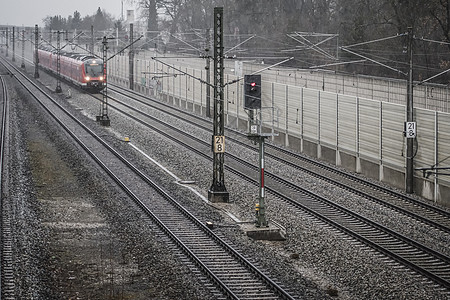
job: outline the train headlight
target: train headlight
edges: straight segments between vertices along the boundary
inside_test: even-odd
[[[86,81],[90,81],[90,77],[88,76],[86,76],[85,79]]]
[[[101,75],[99,78],[100,81],[103,81],[104,79],[103,75],[102,77]]]

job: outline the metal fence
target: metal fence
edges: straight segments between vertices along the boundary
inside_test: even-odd
[[[349,95],[392,103],[405,104],[406,100],[406,80],[381,78],[361,75],[343,75],[332,72],[308,70],[288,69],[272,68],[268,71],[264,72],[264,78],[268,81],[309,88],[341,94]],[[449,85],[429,84],[431,83],[420,84],[415,81],[414,92],[414,103],[415,107],[445,112],[450,112],[450,98]],[[249,64],[245,64],[247,72],[251,73],[261,69],[261,65]]]
[[[265,126],[284,135],[286,145],[293,138],[306,141],[369,161],[381,167],[388,167],[403,173],[405,169],[406,140],[403,136],[403,124],[406,119],[405,106],[405,82],[391,80],[383,89],[377,80],[352,77],[346,80],[336,77],[332,79],[322,77],[323,84],[318,86],[319,80],[306,78],[298,73],[287,77],[293,77],[281,84],[278,71],[270,70],[262,74],[262,115]],[[415,168],[450,164],[450,114],[439,110],[447,111],[448,90],[442,87],[434,89],[428,86],[416,86],[414,91],[415,107],[415,116],[417,123],[417,153],[415,159]],[[206,107],[206,85],[196,78],[206,81],[206,71],[173,64],[177,70],[153,60],[140,59],[135,62],[135,86],[157,96],[162,95],[170,97],[176,105],[185,105],[186,109],[204,114]],[[227,126],[238,128],[247,122],[248,117],[243,108],[243,81],[225,86],[225,109]],[[109,65],[109,75],[117,81],[128,85],[128,57],[118,56]],[[431,183],[450,186],[450,178],[443,176],[433,176],[427,180]],[[227,74],[224,82],[231,82],[239,77]],[[251,73],[254,69],[254,65],[244,69],[245,73]],[[357,87],[347,82],[358,80]],[[384,180],[381,171],[379,180]],[[384,96],[389,102],[381,101]],[[435,191],[433,198],[439,197]],[[345,89],[347,94],[339,93]],[[442,100],[433,101],[435,97]],[[423,105],[429,109],[419,108]]]
[[[301,69],[279,68],[276,67],[263,71],[263,79],[268,82],[273,82],[293,86],[302,87],[335,93],[354,96],[386,102],[400,104],[406,104],[406,80],[396,79],[391,79],[360,75],[338,74],[334,72],[319,70],[307,70]],[[434,84],[427,83],[421,84],[414,82],[414,107],[444,112],[450,112],[450,85]],[[205,61],[201,59],[189,58],[165,58],[160,58],[180,68],[189,68],[196,69],[198,73],[205,68]],[[243,74],[249,74],[257,71],[267,66],[264,65],[248,63],[246,62],[241,65]],[[233,75],[238,71],[234,60],[226,61],[225,74]],[[151,58],[152,52],[141,52],[137,57],[137,61],[146,61],[154,63]],[[169,74],[173,74],[174,70],[170,70]],[[138,76],[141,70],[135,72]]]

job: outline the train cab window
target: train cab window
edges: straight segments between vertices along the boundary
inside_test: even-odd
[[[85,64],[85,69],[86,75],[88,75],[92,77],[97,77],[102,76],[103,72],[103,64],[101,63],[88,62],[86,63]]]

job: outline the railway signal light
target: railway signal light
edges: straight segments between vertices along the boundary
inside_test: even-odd
[[[247,109],[261,109],[261,75],[245,75],[244,78],[244,108]]]

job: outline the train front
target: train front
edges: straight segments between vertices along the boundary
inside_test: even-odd
[[[83,73],[82,84],[83,88],[90,91],[97,92],[104,88],[105,80],[105,76],[103,70],[103,59],[86,59],[83,64]]]

